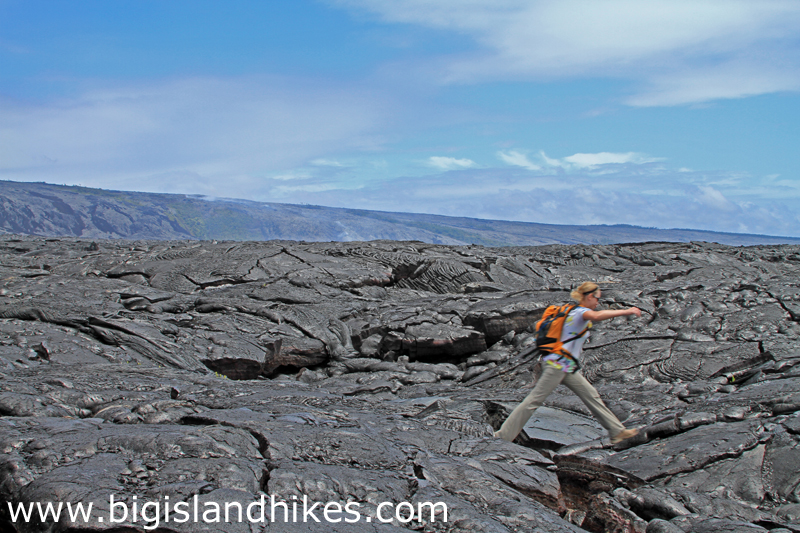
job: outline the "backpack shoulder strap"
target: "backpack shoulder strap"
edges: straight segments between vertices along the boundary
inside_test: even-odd
[[[561,342],[562,346],[577,339],[580,338],[587,333],[590,329],[588,325],[581,331],[574,336],[567,339]],[[571,311],[578,307],[578,305],[568,304],[570,307],[566,314],[568,315]]]
[[[589,331],[589,327],[585,327],[581,332],[570,338],[566,340],[562,341],[562,344],[566,344],[581,337]]]

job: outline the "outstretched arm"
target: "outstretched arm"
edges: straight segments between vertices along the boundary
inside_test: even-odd
[[[583,313],[583,318],[593,322],[597,322],[621,316],[632,315],[639,317],[641,316],[641,310],[635,307],[629,307],[631,308],[616,310],[603,310],[599,311],[589,310]]]

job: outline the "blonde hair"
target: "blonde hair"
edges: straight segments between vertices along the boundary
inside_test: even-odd
[[[575,300],[579,302],[587,295],[595,292],[600,288],[596,283],[587,281],[580,285],[570,293],[570,297]]]

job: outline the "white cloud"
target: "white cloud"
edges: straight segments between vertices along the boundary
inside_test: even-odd
[[[657,158],[650,158],[642,154],[633,152],[623,153],[617,153],[602,152],[598,153],[577,153],[571,156],[566,157],[561,161],[578,168],[592,168],[600,165],[613,164],[624,164],[628,163],[637,164],[642,164],[661,160]]]
[[[524,168],[533,171],[541,171],[550,168],[559,168],[569,171],[594,170],[605,165],[640,165],[664,160],[661,158],[654,158],[641,153],[634,152],[620,153],[605,152],[593,153],[579,153],[559,159],[549,157],[541,150],[538,155],[541,165],[530,160],[527,155],[521,152],[513,151],[498,152],[499,158],[507,164]]]
[[[314,166],[333,167],[344,167],[344,165],[338,161],[325,159],[314,159],[309,163]]]
[[[437,156],[433,156],[428,159],[428,165],[444,170],[451,170],[469,168],[476,166],[475,162],[469,159],[464,158],[460,159],[449,157]]]
[[[722,193],[710,186],[700,186],[699,189],[701,193],[695,198],[700,202],[710,207],[726,211],[730,211],[735,209],[735,207]]]
[[[270,179],[282,181],[287,181],[306,180],[312,177],[311,175],[306,173],[300,172],[293,172],[287,173],[278,174],[270,176]]]
[[[389,22],[410,23],[469,35],[484,48],[481,52],[441,58],[436,70],[444,73],[443,81],[456,82],[519,78],[550,79],[554,77],[592,76],[629,78],[643,84],[643,90],[629,99],[632,105],[671,105],[800,89],[800,59],[790,46],[800,31],[800,2],[789,0],[402,0],[331,0],[335,4],[373,12]]]
[[[544,151],[540,151],[540,157],[545,164],[546,165],[555,167],[556,166],[563,166],[563,162],[557,159],[553,159],[548,157],[545,153]]]
[[[700,68],[694,67],[654,74],[647,81],[643,89],[637,94],[627,99],[628,104],[641,107],[678,105],[704,102],[721,98],[735,99],[775,92],[800,90],[800,76],[797,71],[800,61],[785,61],[792,56],[787,54],[784,61],[776,62],[768,58],[747,60],[735,60],[719,65],[707,65]]]
[[[0,101],[0,178],[23,181],[53,181],[106,188],[198,193],[214,196],[251,198],[259,176],[278,174],[280,179],[288,179],[291,168],[297,168],[321,153],[374,148],[378,142],[374,133],[382,124],[387,106],[371,94],[352,87],[326,85],[298,79],[249,77],[235,79],[197,78],[88,91],[76,98],[45,104]],[[177,177],[175,183],[165,183],[165,176]]]
[[[497,155],[501,160],[510,165],[522,167],[531,170],[541,170],[542,167],[530,161],[526,155],[517,151],[507,151],[509,152],[500,151]]]
[[[539,171],[509,167],[448,171],[435,176],[401,177],[366,185],[355,191],[333,188],[321,192],[305,189],[294,196],[287,196],[285,201],[364,209],[425,213],[502,220],[571,224],[629,224],[647,227],[700,229],[734,232],[742,231],[742,222],[746,221],[747,232],[772,235],[800,236],[797,222],[800,209],[800,190],[795,190],[778,200],[764,195],[758,179],[751,177],[734,186],[724,173],[715,174],[672,170],[661,165],[650,168],[649,174],[630,164],[609,165],[608,172],[600,175],[585,169],[576,169],[554,176],[546,169]]]

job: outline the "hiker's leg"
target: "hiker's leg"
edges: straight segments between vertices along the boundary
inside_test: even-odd
[[[624,430],[625,428],[615,415],[604,403],[596,390],[585,378],[580,371],[571,374],[567,374],[563,383],[579,397],[603,427],[607,429],[612,438]]]
[[[516,438],[533,413],[545,400],[549,395],[561,382],[567,374],[546,364],[543,364],[543,371],[533,390],[528,395],[512,412],[495,435],[496,436],[510,442]]]

